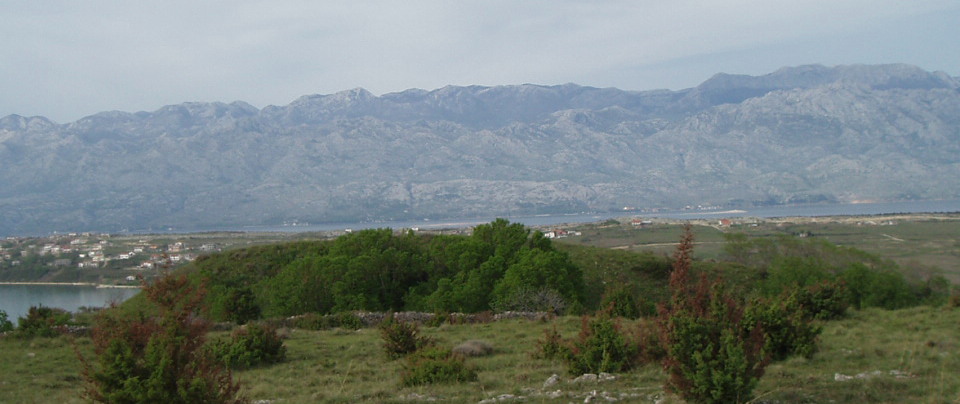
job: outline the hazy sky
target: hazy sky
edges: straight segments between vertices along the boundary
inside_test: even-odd
[[[569,83],[634,90],[691,88],[718,72],[763,75],[784,66],[818,63],[828,65],[847,64],[908,63],[958,76],[960,65],[960,0],[778,0],[480,1],[197,1],[104,1],[46,0],[5,2],[0,12],[0,35],[4,38],[0,66],[0,114],[42,115],[62,123],[105,110],[152,111],[165,105],[191,101],[247,101],[255,106],[284,105],[304,94],[327,94],[361,86],[378,95],[413,88],[435,89],[446,85],[557,84]]]

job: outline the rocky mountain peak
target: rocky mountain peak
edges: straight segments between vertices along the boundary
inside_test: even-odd
[[[26,117],[15,114],[12,114],[7,116],[0,118],[0,130],[13,131],[44,130],[57,125],[45,117],[39,116]]]
[[[960,199],[960,97],[956,78],[906,65],[836,66],[808,65],[781,69],[763,76],[718,74],[696,87],[679,91],[630,91],[574,85],[449,86],[433,90],[414,89],[377,96],[359,88],[328,95],[303,96],[284,106],[253,107],[245,103],[193,102],[167,106],[152,112],[103,112],[60,126],[41,117],[6,116],[0,122],[0,235],[73,230],[104,230],[276,224],[288,220],[321,222],[620,210],[625,206],[744,205],[857,200]]]

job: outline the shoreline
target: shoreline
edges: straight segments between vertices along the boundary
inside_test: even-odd
[[[89,282],[42,282],[20,281],[11,281],[9,282],[0,282],[0,285],[19,285],[50,286],[91,286],[99,289],[104,288],[129,289],[137,289],[142,288],[138,285],[116,285],[100,284]]]

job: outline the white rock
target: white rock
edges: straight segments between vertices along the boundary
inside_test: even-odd
[[[583,383],[590,382],[594,383],[598,381],[598,376],[595,374],[590,373],[586,373],[576,378],[571,382],[576,383]]]
[[[554,374],[548,378],[543,384],[543,388],[545,389],[553,386],[559,383],[560,378],[558,374]]]

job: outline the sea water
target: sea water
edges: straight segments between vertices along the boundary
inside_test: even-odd
[[[81,307],[104,307],[112,303],[122,302],[138,293],[140,289],[134,288],[100,288],[90,285],[14,284],[0,284],[0,309],[6,312],[9,320],[16,325],[18,317],[25,317],[31,306],[42,306],[54,308],[61,308],[71,312],[76,311]]]

